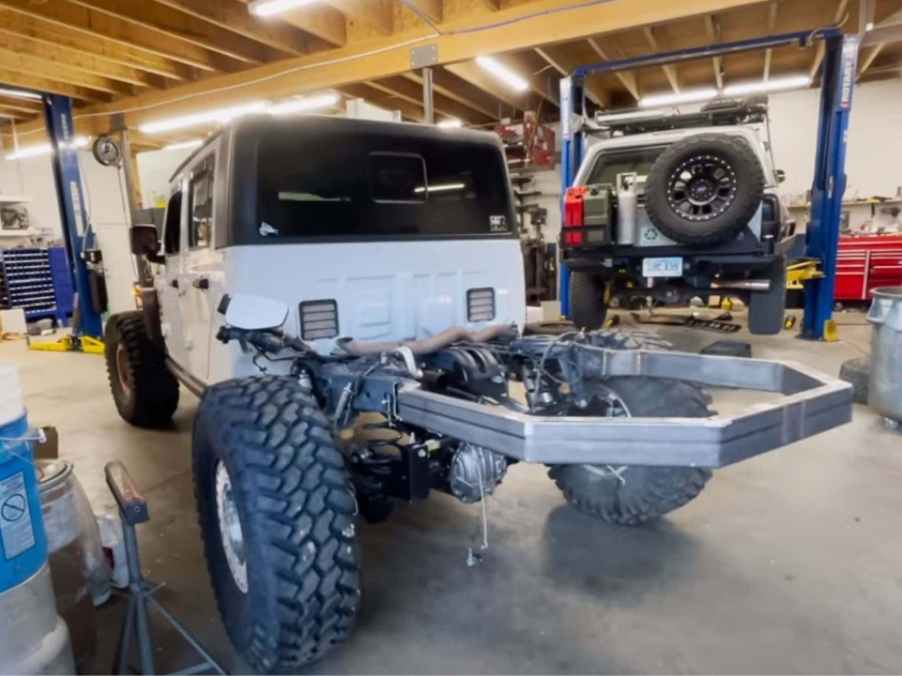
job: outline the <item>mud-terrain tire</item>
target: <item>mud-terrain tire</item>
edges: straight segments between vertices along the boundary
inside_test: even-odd
[[[753,149],[741,139],[722,134],[698,134],[674,143],[659,156],[649,172],[645,193],[646,210],[651,221],[664,235],[677,242],[692,246],[709,246],[731,240],[749,223],[760,206],[764,191],[765,179],[761,165]]]
[[[142,314],[138,312],[126,312],[111,316],[106,323],[104,338],[106,363],[111,392],[119,414],[126,421],[135,426],[149,428],[161,427],[169,423],[178,405],[179,397],[179,386],[176,379],[166,367],[165,354],[148,336]]]
[[[748,314],[748,327],[751,334],[756,335],[778,335],[784,328],[784,320],[787,294],[786,283],[786,270],[784,258],[780,257],[768,268],[767,276],[771,283],[771,289],[766,292],[752,292],[749,297]]]
[[[608,309],[605,299],[605,284],[599,277],[588,272],[579,272],[573,271],[570,276],[569,289],[570,309],[571,319],[576,327],[580,329],[595,330],[601,328],[605,321]]]
[[[355,493],[343,456],[338,449],[328,423],[312,394],[290,377],[255,377],[215,384],[206,391],[195,420],[193,439],[193,464],[196,500],[207,563],[223,623],[236,649],[253,669],[267,673],[294,672],[317,660],[350,636],[360,601],[360,592]]]
[[[606,467],[586,465],[558,465],[550,467],[549,474],[570,504],[582,512],[610,524],[625,526],[638,526],[683,506],[698,496],[712,475],[711,470],[688,467],[662,467],[640,466]],[[606,393],[606,387],[621,399],[631,417],[707,417],[713,414],[708,408],[708,397],[700,387],[684,381],[644,377],[617,377],[604,380],[598,394]],[[573,411],[575,415],[591,413],[595,403],[594,399],[583,412]]]
[[[868,404],[869,390],[869,382],[871,365],[868,357],[852,358],[844,362],[841,366],[839,374],[840,379],[853,385],[853,394],[855,403],[866,405]]]

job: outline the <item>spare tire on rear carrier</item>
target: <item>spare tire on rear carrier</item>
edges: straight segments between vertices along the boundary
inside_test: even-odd
[[[663,234],[678,243],[694,246],[704,246],[718,244],[736,237],[754,216],[761,203],[765,180],[760,161],[751,146],[741,138],[722,134],[701,134],[686,138],[673,144],[662,153],[651,168],[645,188],[645,205],[650,220]]]

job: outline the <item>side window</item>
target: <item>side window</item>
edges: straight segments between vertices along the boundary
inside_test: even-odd
[[[421,156],[412,154],[371,153],[370,158],[372,198],[375,202],[426,202],[426,184],[425,161]]]
[[[167,207],[164,234],[164,246],[165,254],[169,255],[178,253],[180,248],[181,222],[182,192],[178,191],[171,196]]]
[[[189,239],[189,247],[193,249],[206,248],[212,242],[213,228],[214,157],[211,155],[195,168],[190,184],[191,203],[190,212]]]

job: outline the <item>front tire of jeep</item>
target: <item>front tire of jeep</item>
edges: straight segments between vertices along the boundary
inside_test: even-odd
[[[196,499],[207,564],[223,622],[235,648],[254,669],[264,673],[293,672],[319,659],[350,636],[359,605],[360,593],[355,494],[351,478],[326,420],[313,395],[294,379],[283,377],[255,377],[216,384],[206,391],[195,420],[193,439],[193,464]]]
[[[111,391],[119,414],[126,421],[138,427],[155,428],[169,424],[178,405],[179,397],[179,384],[165,364],[165,353],[151,339],[147,332],[143,316],[140,312],[126,312],[111,316],[106,323],[104,338],[106,363]]]
[[[749,297],[748,318],[748,327],[751,334],[756,335],[777,335],[784,329],[784,319],[787,295],[785,260],[780,256],[768,269],[768,278],[771,284],[768,292],[752,292]]]
[[[624,526],[638,526],[680,508],[698,496],[712,475],[710,470],[692,467],[558,465],[550,467],[549,474],[570,504],[585,514],[609,524]],[[707,417],[713,414],[708,409],[705,393],[698,387],[685,381],[644,377],[615,377],[602,381],[587,409],[571,411],[572,415],[592,415],[594,406],[600,409],[601,398],[608,398],[612,394],[619,400],[620,414],[635,417]]]
[[[596,330],[602,327],[606,319],[608,308],[606,300],[606,285],[601,278],[588,272],[581,272],[573,271],[570,275],[569,292],[571,321],[572,320],[577,329]]]

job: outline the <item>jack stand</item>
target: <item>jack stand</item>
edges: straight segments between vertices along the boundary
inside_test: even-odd
[[[148,607],[152,606],[166,619],[204,660],[179,672],[185,674],[215,673],[225,675],[225,671],[186,628],[152,596],[162,585],[150,585],[142,576],[135,526],[150,520],[147,501],[139,493],[125,467],[121,462],[115,461],[105,465],[106,481],[118,505],[121,519],[129,574],[129,601],[111,671],[114,675],[130,673],[129,660],[133,640],[137,642],[140,662],[140,674],[154,674],[153,645],[149,622]]]

